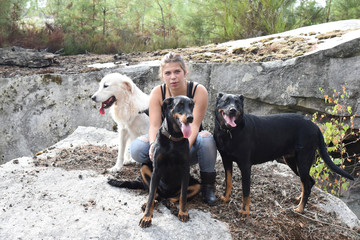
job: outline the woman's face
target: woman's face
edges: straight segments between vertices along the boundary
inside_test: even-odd
[[[181,67],[179,63],[173,62],[172,63],[168,63],[164,65],[163,69],[162,76],[167,86],[171,89],[176,89],[184,86],[186,82],[185,79],[186,73]]]

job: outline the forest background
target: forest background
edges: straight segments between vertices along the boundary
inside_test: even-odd
[[[56,52],[68,55],[90,52],[95,53],[123,53],[204,45],[273,34],[305,26],[339,20],[360,18],[360,0],[326,0],[321,3],[315,0],[129,0],[0,0],[0,47],[15,46],[30,48],[46,49],[50,52]]]

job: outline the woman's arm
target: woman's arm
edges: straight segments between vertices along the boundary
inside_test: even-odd
[[[149,136],[149,143],[152,144],[155,140],[157,133],[158,132],[161,125],[161,110],[162,102],[161,87],[157,85],[152,91],[150,95],[149,106],[149,114],[150,124],[148,136]],[[152,161],[152,146],[150,146],[149,153],[150,158]]]
[[[195,95],[193,99],[195,104],[193,112],[194,119],[192,125],[191,123],[192,133],[189,139],[190,148],[191,148],[195,141],[199,131],[200,126],[205,116],[207,110],[208,104],[208,93],[206,89],[203,85],[199,84],[196,90]]]

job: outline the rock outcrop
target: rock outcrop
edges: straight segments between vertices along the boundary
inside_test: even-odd
[[[0,49],[0,65],[13,65],[21,67],[38,68],[47,67],[53,64],[55,58],[55,54],[49,53],[48,52],[39,50],[39,51],[35,50],[25,49],[17,47],[9,47],[7,48]]]
[[[189,61],[190,73],[189,79],[202,83],[209,90],[209,107],[204,123],[205,128],[212,132],[214,103],[217,92],[240,93],[245,96],[245,108],[247,112],[255,114],[268,114],[282,112],[298,112],[304,114],[325,111],[324,93],[331,95],[335,89],[340,91],[344,85],[349,95],[346,104],[352,107],[354,113],[360,116],[360,84],[360,20],[348,20],[303,28],[275,35],[220,44],[217,47],[228,53],[240,53],[240,48],[245,49],[254,45],[267,47],[271,43],[300,36],[307,41],[311,42],[311,49],[303,55],[286,60],[280,60],[265,62],[240,62],[232,61],[221,63],[214,62],[198,63],[193,59]],[[3,163],[20,156],[30,156],[62,139],[71,133],[80,125],[87,126],[103,127],[111,130],[115,124],[108,115],[100,116],[90,97],[98,88],[98,83],[105,74],[112,72],[118,72],[128,75],[144,92],[149,93],[154,86],[160,83],[158,76],[158,61],[130,66],[120,65],[102,70],[75,74],[59,74],[55,73],[39,74],[9,78],[0,78],[0,163]],[[360,120],[358,116],[355,120],[355,127],[360,128]],[[319,92],[320,86],[325,92]],[[319,35],[328,36],[320,39]],[[338,34],[326,34],[334,32]]]
[[[63,167],[40,164],[36,163],[42,160],[58,158],[69,163],[73,160],[74,156],[63,156],[62,152],[66,149],[70,152],[79,147],[86,149],[89,146],[106,146],[110,148],[117,144],[117,134],[100,128],[88,127],[78,127],[71,135],[54,145],[42,151],[36,158],[26,157],[15,159],[0,166],[0,187],[1,191],[0,200],[1,211],[0,220],[0,239],[178,239],[233,239],[229,231],[229,225],[213,218],[210,214],[210,206],[204,212],[195,204],[189,206],[190,221],[186,223],[181,222],[174,216],[161,204],[155,209],[152,225],[149,229],[142,229],[137,225],[142,215],[141,206],[147,199],[146,193],[116,188],[106,184],[107,176],[99,173],[99,168],[82,170],[72,163],[74,168],[66,171]],[[255,217],[268,219],[269,227],[264,225],[273,236],[286,232],[285,224],[279,220],[273,220],[275,216],[288,217],[297,223],[300,227],[293,226],[289,229],[306,228],[296,234],[313,234],[314,224],[319,223],[324,226],[316,230],[317,236],[330,236],[328,223],[334,228],[336,233],[347,239],[356,238],[360,222],[351,210],[340,200],[314,188],[308,206],[310,211],[301,216],[297,216],[289,209],[284,209],[285,202],[279,202],[274,199],[268,202],[264,200],[262,194],[266,195],[275,190],[285,199],[295,194],[287,189],[281,189],[279,185],[289,181],[298,186],[297,177],[286,165],[273,162],[255,166],[261,172],[274,175],[262,180],[262,185],[267,184],[263,191],[254,191],[254,198],[258,198],[260,205],[268,204],[267,211],[271,213],[261,212],[253,202],[252,217],[242,221],[236,226],[240,232],[244,227],[255,225],[254,233],[259,231]],[[277,230],[276,221],[284,228]],[[230,208],[236,203],[229,203],[226,208]],[[220,212],[221,206],[212,207]],[[247,233],[239,236],[254,236]],[[254,185],[254,190],[261,187]],[[95,155],[91,161],[96,161]],[[331,237],[335,234],[332,230]],[[232,233],[237,231],[233,229]]]
[[[68,171],[60,168],[52,167],[35,166],[32,157],[23,157],[7,163],[0,166],[0,187],[1,191],[0,202],[1,209],[0,222],[0,239],[150,239],[175,239],[202,239],[232,239],[226,224],[211,218],[210,214],[193,208],[189,212],[191,219],[189,223],[182,223],[162,205],[154,212],[153,226],[149,229],[144,230],[139,227],[138,223],[143,214],[141,210],[142,204],[146,202],[147,198],[145,194],[140,195],[128,190],[115,188],[108,185],[106,176],[87,170],[76,170]],[[115,133],[102,129],[81,127],[67,138],[58,143],[41,156],[43,157],[59,154],[59,150],[86,144],[111,146],[118,139]]]

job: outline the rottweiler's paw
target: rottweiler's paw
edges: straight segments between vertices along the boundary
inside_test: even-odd
[[[187,212],[183,212],[179,211],[178,218],[181,222],[188,222],[190,218],[188,212],[186,211]]]
[[[151,217],[149,217],[143,216],[139,223],[139,226],[143,228],[146,228],[150,226],[151,224]]]
[[[249,210],[240,210],[239,213],[240,217],[243,218],[247,218],[249,216],[250,212]]]
[[[304,212],[304,208],[303,207],[299,205],[296,209],[293,210],[298,213],[303,213]]]
[[[220,196],[222,197],[220,199],[222,203],[228,203],[230,200],[231,199],[224,196]]]

